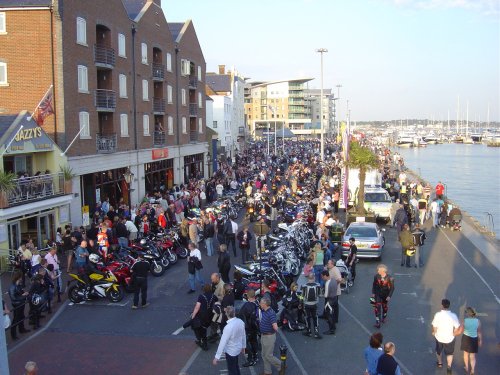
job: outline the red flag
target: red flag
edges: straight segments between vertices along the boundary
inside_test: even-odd
[[[42,126],[45,118],[54,113],[53,106],[53,86],[51,85],[38,105],[34,111],[33,116],[32,116],[38,126]]]

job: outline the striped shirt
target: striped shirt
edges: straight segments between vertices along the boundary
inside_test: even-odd
[[[274,323],[277,323],[276,313],[274,311],[270,306],[266,311],[262,310],[261,309],[260,318],[260,330],[261,334],[266,334],[275,333],[273,326]]]

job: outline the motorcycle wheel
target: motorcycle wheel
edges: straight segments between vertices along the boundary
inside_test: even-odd
[[[300,273],[300,269],[296,264],[292,264],[290,268],[290,273],[294,276],[298,276]]]
[[[169,256],[168,254],[168,259],[171,264],[173,264],[177,263],[178,259],[178,257],[176,253],[172,252],[170,252]]]
[[[161,259],[161,261],[160,261],[163,267],[168,268],[170,264],[169,256],[166,254],[164,254]]]
[[[82,297],[79,293],[79,289],[77,285],[72,285],[68,290],[68,297],[71,302],[76,303],[80,303],[82,300],[83,302],[83,295]]]
[[[117,290],[116,290],[112,288],[109,291],[107,295],[108,298],[111,302],[115,303],[119,302],[124,298],[125,294],[123,287],[120,285]]]
[[[158,277],[162,276],[165,272],[166,269],[165,268],[160,262],[155,261],[153,262],[152,262],[150,267],[150,271],[153,276]]]
[[[178,256],[182,259],[183,259],[187,258],[189,253],[187,249],[184,247],[178,247],[176,251]]]

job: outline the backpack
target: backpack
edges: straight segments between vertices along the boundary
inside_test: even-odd
[[[312,285],[310,284],[306,284],[305,287],[305,292],[304,301],[309,303],[314,304],[318,302],[317,287],[317,285],[316,284]]]

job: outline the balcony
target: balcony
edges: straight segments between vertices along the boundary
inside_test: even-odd
[[[98,154],[106,154],[113,153],[117,151],[117,135],[118,134],[115,133],[111,134],[106,134],[108,135],[101,134],[97,134],[96,137],[96,150]]]
[[[112,90],[96,89],[95,94],[95,102],[96,110],[106,112],[114,112],[116,105],[116,93]]]
[[[197,89],[198,85],[198,80],[196,76],[190,76],[188,85],[189,89]]]
[[[189,106],[189,116],[192,117],[197,117],[198,113],[198,104],[196,103],[190,103]]]
[[[163,131],[154,131],[153,138],[153,146],[156,147],[162,147],[166,145],[166,133]]]
[[[163,81],[164,79],[164,65],[160,63],[157,63],[153,62],[152,65],[152,77],[153,81]]]
[[[36,176],[19,178],[14,180],[15,184],[15,188],[7,197],[8,206],[14,206],[32,202],[34,201],[52,198],[58,196],[65,194],[64,187],[64,177],[62,172],[49,174],[43,174]]]
[[[153,98],[153,113],[161,115],[161,114],[165,114],[165,99],[161,98]]]
[[[191,130],[189,134],[189,139],[190,143],[197,143],[198,141],[198,132],[194,130],[195,131]]]
[[[104,46],[96,44],[94,47],[94,59],[96,66],[105,68],[109,69],[113,69],[115,65],[115,53],[114,49]]]

